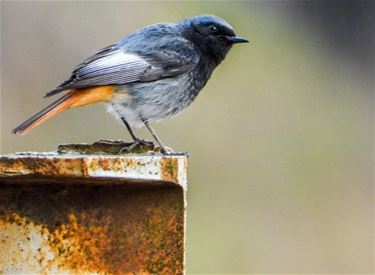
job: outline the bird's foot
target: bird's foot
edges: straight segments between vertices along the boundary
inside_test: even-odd
[[[173,150],[167,147],[163,146],[159,146],[160,150],[160,152],[164,155],[169,155],[173,153]]]
[[[120,149],[119,153],[130,152],[134,150],[135,149],[154,148],[155,146],[153,142],[144,140],[142,139],[136,138],[133,143],[124,147]]]

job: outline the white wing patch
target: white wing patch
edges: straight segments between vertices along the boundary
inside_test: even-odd
[[[127,83],[135,81],[138,81],[145,71],[153,69],[150,63],[149,63],[141,57],[134,54],[126,53],[121,51],[117,51],[109,55],[103,57],[84,65],[85,66],[80,67],[74,72],[75,78],[71,84],[79,86],[95,85],[118,84]]]

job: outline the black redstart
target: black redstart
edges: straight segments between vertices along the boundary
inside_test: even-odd
[[[37,126],[66,109],[101,102],[107,102],[111,112],[124,123],[134,141],[127,149],[131,149],[140,144],[150,143],[136,137],[131,126],[140,127],[145,125],[160,146],[163,153],[167,153],[164,145],[150,126],[149,122],[161,120],[172,116],[183,110],[193,101],[209,79],[213,71],[224,59],[233,44],[248,42],[245,38],[236,37],[233,29],[225,20],[213,15],[199,15],[182,21],[178,23],[163,23],[151,25],[141,29],[118,42],[100,50],[77,66],[73,71],[70,78],[51,91],[47,93],[46,98],[69,89],[66,94],[33,116],[12,131],[17,134],[25,134]]]

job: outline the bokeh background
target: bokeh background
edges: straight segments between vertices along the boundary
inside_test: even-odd
[[[25,136],[15,136],[9,133],[14,127],[54,99],[42,99],[43,95],[69,76],[71,69],[90,54],[147,24],[178,20],[201,13],[212,13],[223,17],[235,27],[238,35],[249,38],[252,43],[235,46],[191,107],[176,118],[154,125],[164,142],[176,150],[189,152],[188,239],[187,264],[189,274],[218,273],[356,273],[374,274],[374,46],[374,1],[344,1],[184,2],[13,2],[1,1],[1,153],[30,150],[35,151],[54,150],[58,144],[72,142],[92,142],[99,139],[129,138],[120,124],[108,115],[102,105],[67,111]],[[148,138],[148,134],[143,128],[139,133]]]

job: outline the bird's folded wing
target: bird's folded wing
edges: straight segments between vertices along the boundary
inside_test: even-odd
[[[135,52],[128,52],[121,48],[117,48],[116,45],[112,45],[96,53],[76,67],[72,73],[71,77],[60,85],[55,89],[46,94],[47,97],[58,93],[64,90],[70,89],[85,88],[106,85],[117,85],[130,83],[140,81],[144,82],[157,80],[162,78],[175,76],[191,70],[199,61],[199,56],[194,48],[185,47],[183,51],[159,49],[143,54]]]

